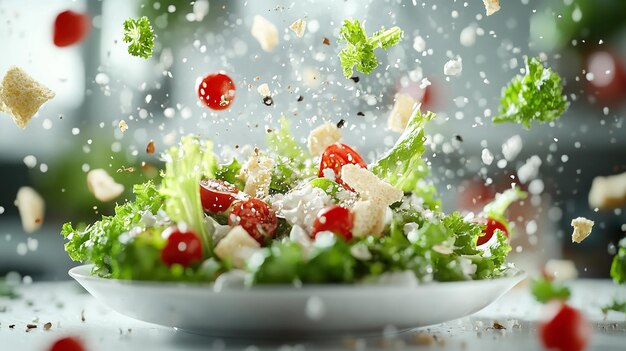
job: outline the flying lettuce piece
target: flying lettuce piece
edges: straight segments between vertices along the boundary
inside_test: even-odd
[[[344,76],[347,78],[351,77],[355,66],[358,71],[369,75],[378,65],[378,61],[374,51],[377,47],[385,50],[399,43],[403,37],[404,33],[398,26],[387,29],[382,27],[380,31],[376,32],[369,38],[363,25],[357,20],[345,20],[340,30],[340,43],[345,42],[344,48],[340,51],[339,56]]]
[[[170,218],[176,223],[183,223],[200,236],[203,246],[204,257],[209,257],[212,250],[211,239],[205,221],[205,216],[201,203],[199,181],[204,178],[215,178],[217,167],[216,158],[212,151],[212,143],[207,140],[202,141],[195,136],[189,135],[181,138],[180,145],[171,147],[163,156],[166,163],[160,191],[162,195],[166,197],[165,210]]]
[[[571,293],[569,288],[561,284],[554,282],[549,281],[544,278],[536,278],[531,283],[531,292],[533,295],[539,302],[544,303],[554,300],[566,301],[570,298]]]
[[[493,117],[493,123],[512,122],[521,124],[529,129],[532,121],[547,123],[556,119],[562,115],[569,105],[566,98],[563,94],[563,87],[559,75],[543,65],[539,59],[525,57],[525,75],[518,75],[513,78],[507,87],[502,90],[501,103],[499,114]]]
[[[504,215],[508,207],[514,202],[528,198],[527,197],[527,193],[521,190],[518,186],[515,186],[510,189],[508,189],[501,193],[496,194],[495,199],[483,207],[483,214],[487,217],[496,219],[506,224],[506,219]]]
[[[243,190],[245,186],[244,180],[239,177],[241,171],[242,165],[237,159],[233,158],[231,162],[227,164],[220,164],[216,171],[216,178],[222,180],[226,181],[231,184],[235,185],[239,190]]]
[[[613,259],[610,271],[610,275],[615,282],[619,284],[626,284],[626,238],[623,239],[621,239],[618,245],[618,250],[616,254]]]
[[[382,179],[405,192],[410,192],[420,197],[424,200],[424,207],[432,210],[441,209],[441,203],[434,185],[432,182],[426,179],[430,174],[430,169],[422,157],[425,150],[424,142],[427,141],[423,131],[426,123],[435,118],[435,113],[429,112],[423,115],[417,107],[408,123],[406,128],[393,147],[376,162],[371,168],[372,172]]]
[[[146,16],[144,16],[137,19],[128,18],[123,25],[124,34],[123,41],[129,44],[128,49],[129,54],[146,59],[150,58],[152,55],[154,47],[154,32],[149,20]]]
[[[315,171],[309,153],[302,148],[291,133],[289,120],[283,115],[280,120],[280,128],[267,135],[268,151],[276,157],[272,157],[275,163],[272,173],[272,178],[270,186],[270,193],[286,193],[301,180],[315,175]]]
[[[133,189],[135,200],[116,206],[114,216],[102,216],[101,220],[89,226],[80,225],[75,229],[70,222],[63,224],[61,235],[68,240],[65,245],[65,249],[73,261],[88,262],[95,264],[92,273],[102,277],[120,278],[120,272],[113,256],[114,246],[118,252],[122,251],[121,245],[125,245],[134,238],[128,234],[132,229],[142,231],[147,227],[142,218],[148,215],[156,215],[163,207],[165,200],[153,183],[149,181],[143,184],[135,185]],[[160,263],[158,254],[146,258]]]

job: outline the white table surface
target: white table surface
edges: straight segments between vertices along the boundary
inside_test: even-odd
[[[527,286],[519,286],[482,311],[470,317],[434,326],[384,337],[381,329],[381,336],[373,337],[347,336],[339,339],[299,340],[272,340],[248,340],[244,337],[232,339],[194,335],[172,329],[134,320],[112,311],[94,299],[75,283],[69,282],[35,283],[21,286],[18,291],[21,296],[16,299],[0,298],[0,351],[8,350],[15,351],[46,350],[55,339],[68,335],[79,336],[84,340],[89,351],[158,350],[244,350],[248,351],[265,350],[312,350],[321,349],[344,350],[408,350],[537,350],[541,349],[536,331],[535,322],[541,315],[542,307],[531,298]],[[618,287],[607,281],[580,280],[570,283],[573,293],[571,304],[582,309],[594,325],[594,332],[589,350],[626,350],[626,314],[611,312],[607,315],[602,314],[599,307],[617,294],[625,295],[626,287]],[[415,341],[417,332],[436,337],[437,341],[425,346]],[[505,326],[507,330],[496,330],[492,328],[494,320]],[[27,323],[37,324],[37,328],[26,332]],[[54,325],[46,332],[42,326],[49,321]]]

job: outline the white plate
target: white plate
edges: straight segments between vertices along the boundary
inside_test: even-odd
[[[69,274],[99,301],[120,313],[139,320],[204,334],[223,335],[271,335],[277,332],[304,335],[380,332],[387,326],[392,326],[400,330],[431,325],[464,317],[483,309],[509,290],[526,276],[521,272],[514,276],[490,280],[434,283],[412,287],[355,285],[318,285],[299,288],[288,286],[260,286],[249,289],[230,289],[216,292],[211,284],[188,284],[161,282],[131,281],[100,278],[90,275],[91,265],[84,265],[70,269]]]

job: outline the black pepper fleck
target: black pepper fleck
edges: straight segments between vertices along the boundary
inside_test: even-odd
[[[358,113],[357,111],[357,116],[365,116],[365,114],[363,112],[359,111]]]
[[[346,120],[342,119],[337,123],[336,127],[337,125],[337,128],[341,128],[345,125],[345,121]]]
[[[358,83],[360,80],[360,78],[358,76],[354,76],[348,79],[352,80],[354,83]]]
[[[304,99],[305,98],[301,95],[300,95],[297,100],[299,102],[303,101]]]
[[[464,141],[462,136],[458,134],[456,136],[455,134],[455,139],[460,142],[463,142]]]
[[[273,104],[273,99],[269,96],[267,96],[263,98],[263,103],[267,106],[272,106]]]
[[[323,39],[323,44],[326,45],[330,45],[330,41],[329,38],[325,37]]]

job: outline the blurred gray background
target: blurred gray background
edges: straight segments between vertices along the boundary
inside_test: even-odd
[[[226,152],[238,144],[264,145],[266,129],[277,127],[279,115],[287,115],[297,136],[304,139],[311,128],[325,121],[347,121],[343,134],[347,143],[355,146],[370,160],[392,144],[398,135],[386,130],[386,121],[397,91],[409,93],[439,115],[427,129],[430,145],[426,155],[433,165],[433,175],[447,210],[472,210],[517,180],[517,170],[534,154],[542,161],[534,181],[521,182],[526,189],[531,184],[531,196],[524,206],[515,206],[508,215],[517,222],[512,259],[530,271],[537,271],[549,257],[573,259],[582,276],[607,277],[613,246],[626,232],[626,216],[621,210],[593,211],[586,201],[593,176],[626,172],[626,131],[624,127],[626,77],[621,69],[626,62],[626,16],[609,17],[626,11],[624,1],[569,0],[549,2],[522,0],[503,1],[501,11],[487,18],[481,0],[466,1],[205,1],[195,9],[194,1],[70,1],[0,0],[0,74],[15,64],[58,93],[22,131],[6,115],[0,115],[0,275],[13,270],[37,279],[67,279],[66,269],[76,264],[68,260],[59,231],[63,221],[90,222],[112,212],[114,204],[99,202],[88,192],[85,177],[89,169],[104,168],[129,190],[132,184],[155,176],[160,163],[157,156],[145,154],[146,143],[154,139],[159,153],[185,133],[197,133],[215,140],[218,150]],[[490,118],[498,112],[501,88],[523,67],[523,55],[540,56],[563,76],[571,107],[559,121],[549,125],[535,125],[530,131],[513,124],[492,125]],[[338,31],[344,18],[361,19],[369,32],[396,25],[406,31],[403,42],[388,52],[376,51],[381,64],[369,77],[358,72],[359,82],[343,78],[338,58]],[[195,89],[197,78],[222,70],[235,80],[237,96],[230,109],[215,112],[199,104]],[[155,55],[147,60],[130,56],[121,40],[123,20],[142,15],[149,16],[157,34]],[[67,9],[90,14],[92,26],[89,36],[78,45],[60,49],[52,44],[52,27],[56,14]],[[45,197],[47,209],[44,227],[31,235],[23,233],[14,201],[18,187],[31,185]],[[262,15],[279,29],[280,44],[270,53],[264,52],[250,33],[253,16]],[[578,246],[569,243],[571,218],[585,216],[597,222],[592,236]],[[522,139],[522,151],[512,160],[503,160],[502,143],[517,134]],[[592,69],[608,76],[609,83],[595,84],[590,74],[590,57],[599,52],[614,60],[602,61]],[[442,71],[446,60],[460,56],[464,67],[460,76],[446,77]],[[255,87],[268,82],[275,104],[265,107]],[[298,38],[287,27],[300,17],[308,22],[304,38]],[[414,49],[414,38],[419,36],[427,43],[425,52]],[[480,158],[486,148],[495,158],[489,166]],[[33,168],[25,165],[24,157],[32,155],[38,160]],[[130,128],[123,134],[117,126],[123,118]],[[424,77],[432,83],[425,91],[418,86]],[[207,13],[198,10],[208,4]]]

